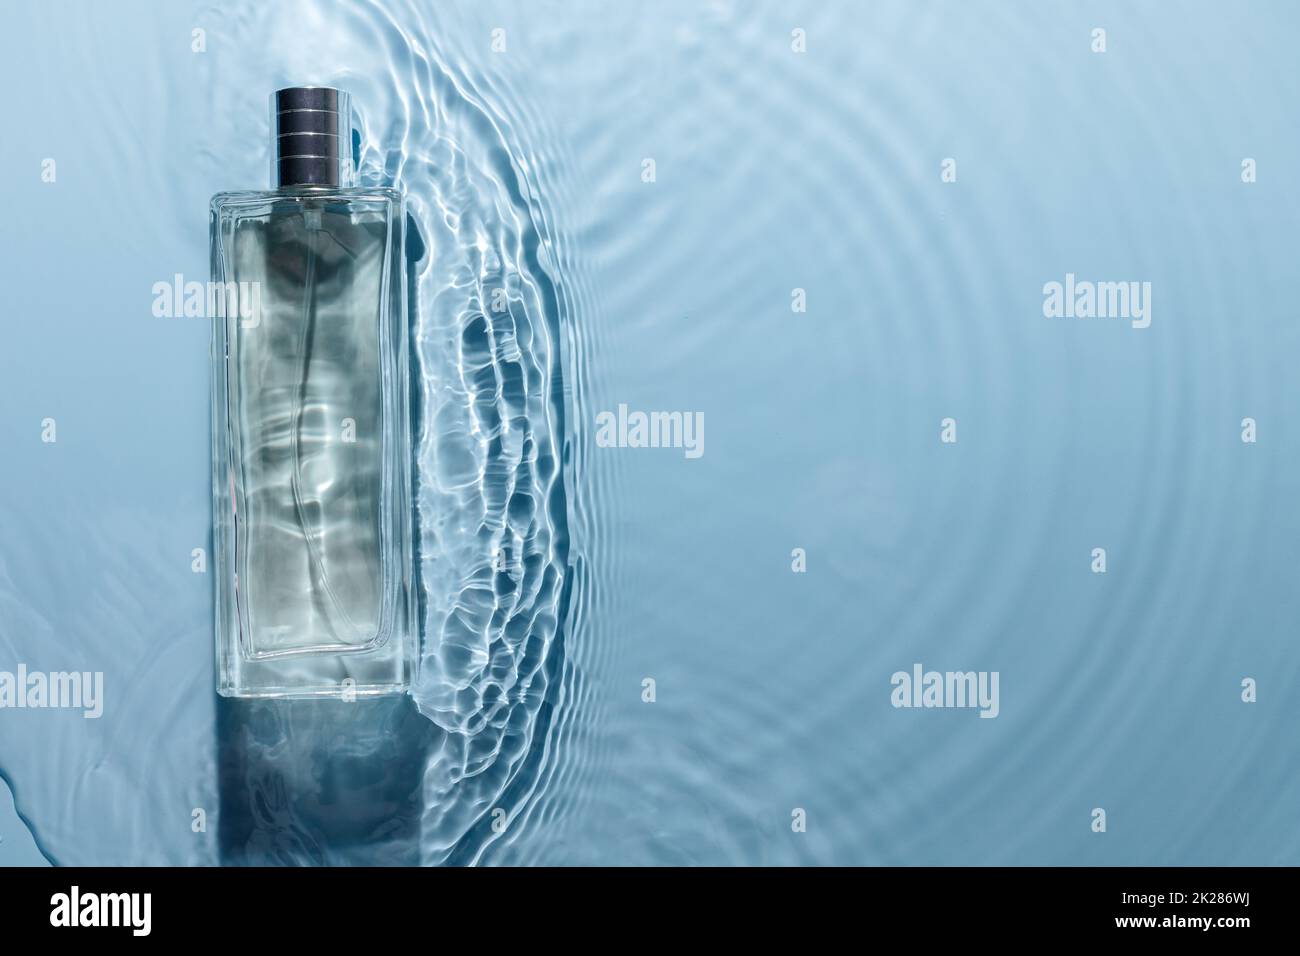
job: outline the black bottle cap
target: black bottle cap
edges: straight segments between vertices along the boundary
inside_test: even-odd
[[[272,98],[276,139],[274,158],[274,183],[279,187],[314,185],[323,186],[351,186],[353,169],[349,94],[327,87],[291,87],[276,91]]]

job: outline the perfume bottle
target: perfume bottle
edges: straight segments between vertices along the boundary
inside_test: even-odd
[[[356,697],[403,692],[408,688],[417,656],[410,465],[409,394],[403,196],[399,189],[355,186],[350,98],[331,88],[295,87],[273,94],[272,190],[219,193],[210,203],[213,388],[212,423],[217,691],[236,697]]]

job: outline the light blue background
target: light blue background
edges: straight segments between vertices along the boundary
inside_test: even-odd
[[[286,77],[288,54],[366,24],[420,54],[502,115],[501,134],[557,233],[556,282],[571,298],[565,321],[576,615],[563,651],[571,682],[555,724],[534,742],[544,766],[524,817],[480,856],[495,863],[1294,864],[1300,861],[1300,772],[1296,758],[1300,423],[1294,413],[1300,77],[1294,58],[1300,14],[1292,3],[902,3],[410,4],[384,1],[345,18],[330,3],[293,3],[267,35],[245,5],[52,3],[5,9],[0,37],[8,138],[0,155],[5,331],[0,361],[0,667],[104,670],[109,696],[101,721],[61,712],[0,711],[0,763],[47,854],[61,862],[220,862],[215,834],[191,832],[191,808],[217,806],[209,580],[189,567],[209,528],[206,323],[150,315],[154,281],[207,274],[206,201],[216,190],[263,186],[261,163],[212,110],[259,100]],[[1001,672],[1001,715],[892,709],[889,676],[912,666]],[[1065,277],[1152,282],[1152,324],[1043,318],[1041,287]],[[595,415],[618,407],[704,412],[706,453],[595,447]],[[327,67],[406,83],[391,46],[375,42],[372,59]],[[25,832],[0,808],[0,863],[22,862]],[[958,443],[939,442],[942,418],[958,420]],[[1090,573],[1092,548],[1108,550],[1108,573]],[[58,443],[40,442],[42,418],[58,420]],[[1258,703],[1240,701],[1242,678],[1259,681]],[[193,27],[208,29],[207,52],[190,52]],[[790,572],[794,547],[807,549],[807,574]],[[1107,833],[1090,831],[1092,808],[1107,809]],[[57,183],[41,183],[44,157],[57,158]],[[1090,51],[1092,28],[1107,29],[1107,52]],[[1241,182],[1242,158],[1257,160],[1258,182]],[[957,159],[958,182],[940,182],[944,158]],[[807,290],[808,312],[791,313],[793,288]],[[1246,416],[1258,421],[1258,443],[1239,439]],[[791,832],[792,809],[807,810],[807,833]],[[807,53],[791,51],[793,28],[807,31]],[[640,699],[645,677],[657,681],[655,704]]]

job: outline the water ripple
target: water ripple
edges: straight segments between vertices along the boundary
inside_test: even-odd
[[[424,635],[420,673],[410,696],[431,725],[421,780],[420,861],[473,862],[500,833],[519,830],[548,762],[556,707],[577,674],[565,665],[564,644],[575,597],[569,499],[576,463],[565,433],[572,393],[565,384],[577,340],[569,333],[584,293],[580,277],[564,272],[573,251],[559,244],[536,178],[562,189],[555,158],[530,152],[512,134],[511,120],[495,104],[520,101],[507,90],[484,96],[467,73],[452,68],[436,46],[439,31],[418,4],[367,3],[335,11],[299,2],[231,23],[241,67],[252,65],[266,48],[311,51],[279,63],[274,83],[336,85],[350,90],[360,112],[359,179],[364,183],[400,182],[407,191],[411,298],[418,319],[413,333],[420,426],[415,453]],[[321,63],[384,63],[385,71],[321,74]]]

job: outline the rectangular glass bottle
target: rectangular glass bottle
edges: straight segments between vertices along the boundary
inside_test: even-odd
[[[353,186],[350,111],[346,94],[323,88],[293,88],[276,93],[276,190],[220,193],[211,200],[211,270],[218,315],[213,322],[213,471],[217,692],[236,697],[355,697],[406,691],[417,656],[412,519],[403,196],[396,189]]]

